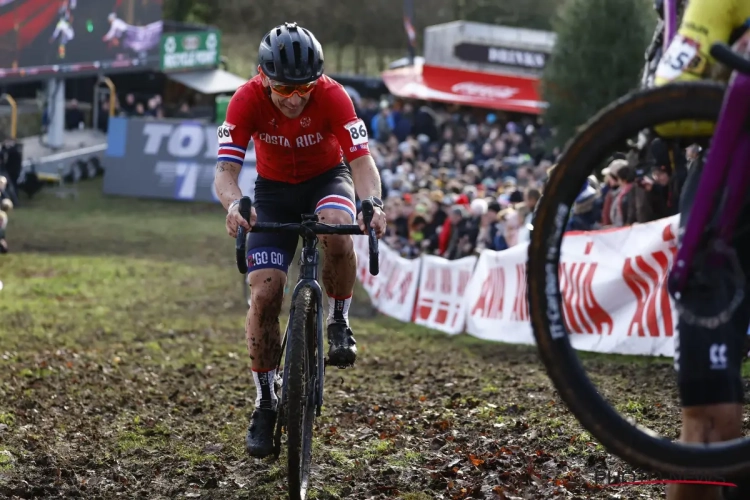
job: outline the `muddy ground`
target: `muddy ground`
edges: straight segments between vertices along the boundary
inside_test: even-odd
[[[244,310],[240,278],[233,265],[233,243],[223,232],[222,212],[216,207],[102,197],[100,183],[88,181],[77,200],[59,200],[49,192],[11,214],[9,237],[12,253],[0,258],[0,431],[0,498],[150,498],[268,499],[285,497],[285,461],[249,459],[243,449],[244,434],[255,397],[243,337]],[[353,325],[361,352],[354,370],[327,370],[324,415],[316,421],[311,499],[607,498],[663,498],[663,487],[606,487],[605,471],[624,467],[577,424],[555,394],[532,347],[487,343],[463,335],[452,337],[367,314],[370,309],[360,301]],[[669,360],[626,357],[586,356],[586,362],[601,390],[622,412],[672,438],[678,429],[674,377]]]

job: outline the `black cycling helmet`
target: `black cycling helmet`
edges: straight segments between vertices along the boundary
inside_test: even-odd
[[[295,23],[286,23],[270,30],[262,39],[259,50],[259,65],[262,71],[269,79],[286,84],[304,84],[317,80],[323,73],[323,67],[324,59],[321,45],[310,31],[299,26]]]

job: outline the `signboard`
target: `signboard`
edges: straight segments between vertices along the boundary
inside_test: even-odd
[[[226,121],[226,115],[231,96],[217,96],[215,100],[216,106],[216,116],[215,121],[218,123]]]
[[[510,67],[541,70],[545,67],[549,54],[544,52],[497,46],[475,44],[473,43],[459,43],[454,48],[454,55],[459,59],[467,61]]]
[[[219,202],[214,189],[214,175],[218,150],[217,125],[193,121],[140,119],[115,117],[110,119],[105,160],[104,193],[116,195],[174,200]],[[252,196],[257,175],[255,167],[255,151],[251,141],[239,179],[239,185],[243,193]]]
[[[209,67],[218,65],[220,53],[220,32],[210,30],[210,32],[176,33],[161,36],[161,71],[167,71]]]
[[[0,79],[45,78],[58,73],[94,73],[106,70],[126,69],[132,67],[159,67],[159,44],[163,30],[162,0],[11,0],[0,2]]]

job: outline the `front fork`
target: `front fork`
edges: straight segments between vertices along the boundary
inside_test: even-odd
[[[322,290],[317,280],[317,274],[318,250],[313,246],[309,248],[304,247],[301,255],[300,278],[292,293],[290,314],[291,318],[295,312],[294,304],[297,295],[302,286],[310,286],[313,292],[316,309],[317,376],[316,387],[313,401],[316,409],[316,416],[320,416],[322,411],[324,388],[325,360],[324,355],[323,312]],[[281,352],[286,352],[288,358],[290,345],[288,341],[290,334],[291,322],[288,322],[283,340]],[[282,405],[286,399],[285,393],[288,382],[288,364],[285,363],[283,368],[282,389]],[[281,354],[277,366],[277,371],[281,364]]]

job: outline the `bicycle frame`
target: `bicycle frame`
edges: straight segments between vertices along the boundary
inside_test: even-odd
[[[323,402],[324,359],[323,352],[323,329],[322,290],[318,281],[318,272],[319,252],[317,248],[317,237],[314,232],[303,225],[301,229],[303,244],[300,259],[300,268],[298,281],[292,293],[290,316],[293,317],[295,299],[301,288],[308,285],[313,291],[317,307],[316,312],[317,329],[316,333],[317,341],[317,364],[318,372],[315,402],[316,416],[320,416]],[[289,337],[291,321],[287,325],[282,345],[288,350],[291,346],[286,342]],[[289,365],[285,362],[282,387],[288,387],[288,375]],[[276,369],[278,369],[281,360],[280,359]],[[282,394],[282,398],[286,396]]]
[[[665,0],[664,5],[664,10],[663,14],[664,22],[663,53],[666,51],[677,31],[677,0]]]
[[[727,89],[711,144],[701,176],[700,181],[669,279],[669,291],[678,300],[688,284],[693,263],[707,238],[706,232],[719,207],[720,216],[713,228],[716,244],[707,257],[706,264],[715,268],[726,262],[734,232],[750,183],[750,169],[745,165],[750,154],[750,133],[742,128],[747,126],[748,111],[750,107],[750,77],[734,70]],[[722,208],[717,206],[720,196],[726,193]]]
[[[647,88],[653,85],[653,79],[659,63],[659,59],[663,56],[676,33],[678,22],[677,16],[678,12],[678,2],[681,0],[663,0],[662,7],[661,18],[658,23],[651,42],[648,47],[645,56],[646,61],[641,80],[641,88]],[[658,41],[662,41],[660,45],[656,45]]]
[[[299,279],[292,293],[290,317],[293,316],[295,299],[302,287],[309,286],[315,295],[316,304],[318,381],[315,396],[316,416],[320,416],[322,407],[324,371],[322,307],[322,290],[318,281],[318,269],[319,253],[317,248],[318,234],[331,234],[348,235],[361,234],[358,225],[337,225],[319,224],[317,214],[302,215],[302,223],[278,224],[274,223],[256,224],[255,228],[274,232],[285,231],[296,232],[304,240],[301,254]],[[362,213],[369,241],[370,273],[376,276],[379,272],[377,235],[370,225],[374,214],[374,208],[371,201],[365,199],[362,203]],[[242,275],[248,273],[246,249],[248,236],[243,227],[238,227],[235,246],[235,256],[238,269]],[[252,203],[249,197],[244,197],[240,200],[239,211],[245,220],[249,220]],[[282,342],[282,349],[276,367],[280,368],[282,354],[291,347],[287,343],[291,326],[291,321],[287,326]],[[282,387],[288,387],[288,364],[284,363]],[[287,397],[282,393],[282,398]]]

